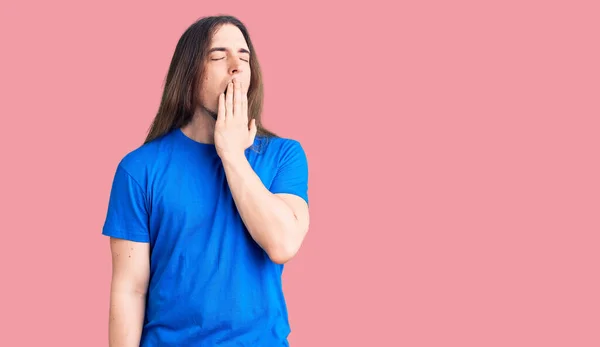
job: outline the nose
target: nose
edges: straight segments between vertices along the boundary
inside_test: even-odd
[[[233,75],[234,74],[238,74],[242,72],[243,70],[243,68],[240,60],[236,57],[235,57],[233,58],[232,58],[230,63],[229,66],[229,74]]]

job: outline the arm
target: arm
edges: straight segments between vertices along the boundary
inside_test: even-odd
[[[221,94],[219,98],[218,116],[215,125],[215,144],[222,161],[226,177],[234,200],[239,213],[252,238],[257,242],[275,263],[282,264],[290,260],[298,251],[308,230],[309,222],[307,189],[308,169],[305,154],[297,141],[287,141],[279,150],[279,161],[275,177],[269,189],[265,187],[248,162],[243,151],[253,144],[257,131],[256,118],[249,122],[248,113],[248,101],[246,93],[242,92],[242,83],[236,79],[228,87],[227,95]]]
[[[112,276],[110,288],[109,327],[109,347],[128,347],[139,346],[141,338],[145,314],[145,303],[150,273],[150,245],[148,220],[149,216],[143,186],[139,183],[143,179],[131,176],[123,165],[119,165],[114,176],[105,223],[103,229],[103,235],[110,237],[110,246],[112,257]]]
[[[115,238],[111,238],[110,243],[112,258],[112,277],[110,295],[109,326],[109,347],[139,346],[142,330],[145,311],[145,303],[149,274],[149,244]]]
[[[301,246],[309,227],[309,214],[307,201],[296,195],[283,193],[273,194],[265,187],[260,179],[256,174],[243,154],[233,157],[224,157],[223,162],[224,168],[230,189],[240,215],[253,239],[263,248],[275,263],[282,264],[293,258]]]

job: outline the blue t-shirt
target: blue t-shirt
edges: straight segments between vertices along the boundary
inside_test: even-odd
[[[283,266],[272,262],[247,231],[237,210],[229,188],[222,164],[214,145],[199,143],[189,138],[178,128],[163,136],[128,153],[118,165],[112,186],[103,235],[135,241],[150,243],[150,277],[141,346],[288,346],[287,338],[290,330],[281,279]],[[290,139],[257,137],[254,146],[245,151],[249,163],[270,192],[295,194],[308,201],[308,168],[305,153],[298,141]]]

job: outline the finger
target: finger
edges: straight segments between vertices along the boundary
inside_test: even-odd
[[[248,124],[248,102],[247,93],[243,93],[242,100],[242,115],[244,123],[244,124]]]
[[[218,107],[217,118],[216,122],[221,125],[224,124],[225,120],[226,111],[225,106],[225,93],[221,93],[219,96],[218,103]]]
[[[234,109],[233,116],[239,120],[241,119],[242,113],[242,103],[241,82],[236,79],[234,81]]]
[[[229,83],[226,91],[225,104],[226,108],[225,119],[227,121],[231,119],[233,115],[233,85],[230,81]]]

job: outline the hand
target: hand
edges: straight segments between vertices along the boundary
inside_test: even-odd
[[[243,151],[253,144],[257,130],[254,118],[249,125],[248,118],[248,103],[246,93],[242,93],[242,85],[240,81],[235,80],[229,83],[226,92],[226,96],[224,93],[219,96],[219,100],[217,118],[215,125],[215,130],[214,139],[218,155],[222,158],[230,156],[243,156]]]

